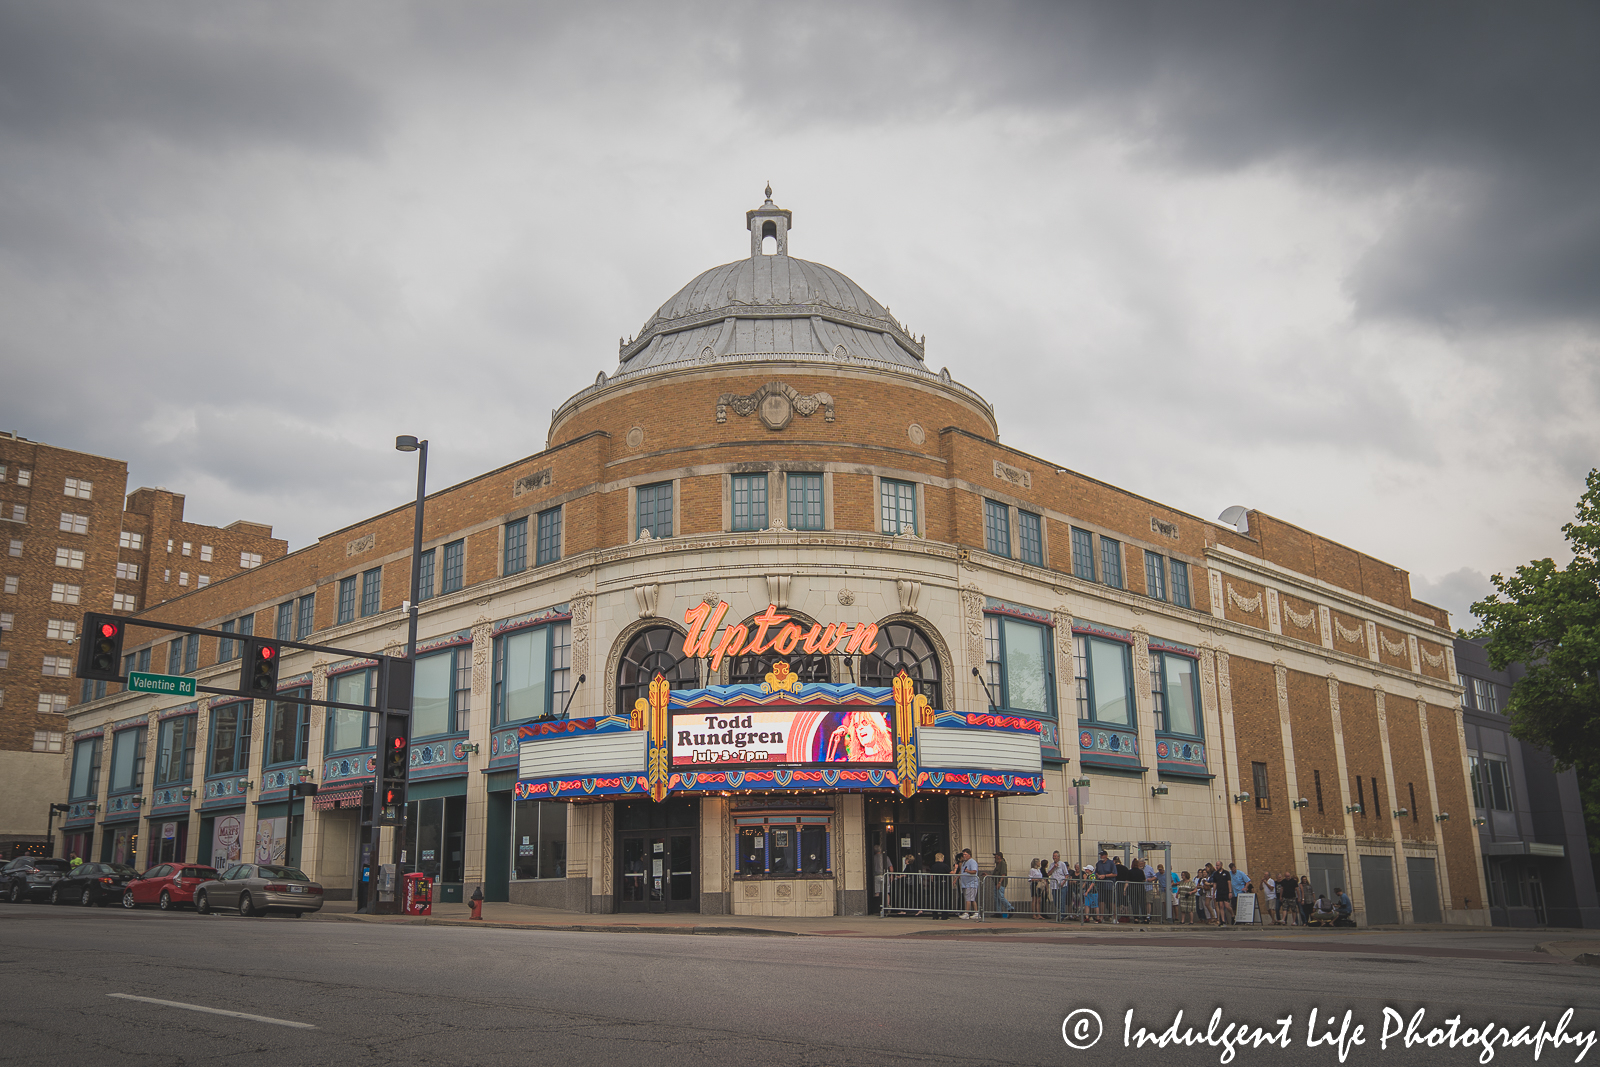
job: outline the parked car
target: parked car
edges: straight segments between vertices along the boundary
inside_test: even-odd
[[[132,909],[139,905],[155,904],[161,911],[172,911],[183,905],[193,905],[196,889],[205,882],[215,880],[219,877],[217,869],[205,865],[177,863],[158,865],[128,883],[123,892],[121,901],[124,908]]]
[[[19,903],[23,901],[37,902],[47,899],[54,883],[69,871],[69,860],[55,858],[24,856],[12,860],[0,869],[0,896],[12,903]]]
[[[323,900],[323,887],[296,868],[275,865],[237,864],[227,869],[217,880],[206,882],[195,889],[194,900],[196,911],[204,915],[217,908],[236,909],[241,916],[263,916],[273,909],[287,911],[298,917],[305,913],[320,910]]]
[[[120,899],[128,882],[138,876],[133,868],[122,864],[104,863],[83,863],[59,879],[51,886],[48,900],[53,905],[72,903],[86,906],[105,906]]]

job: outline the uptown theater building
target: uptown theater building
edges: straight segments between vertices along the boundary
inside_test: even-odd
[[[1178,869],[1229,858],[1254,874],[1292,870],[1349,888],[1366,922],[1483,921],[1484,893],[1447,614],[1411,598],[1407,572],[1254,510],[1222,524],[1186,514],[1001,444],[994,410],[978,392],[925,365],[922,342],[842,272],[789,255],[791,217],[769,199],[746,215],[750,254],[694,278],[622,345],[617,366],[554,410],[545,450],[434,494],[427,499],[406,867],[435,875],[444,900],[483,884],[487,897],[584,911],[679,910],[712,914],[858,914],[876,906],[870,856],[1005,851],[1014,873],[1053,850],[1091,859],[1100,842],[1167,850]],[[132,830],[137,863],[261,856],[297,862],[339,897],[356,889],[359,790],[376,765],[371,715],[301,705],[297,699],[371,700],[372,662],[287,654],[276,702],[112,694],[76,707],[67,771],[68,834],[94,855]],[[395,654],[404,648],[413,520],[409,503],[148,612],[160,620]],[[174,667],[217,685],[238,672],[236,645],[209,639],[175,653],[164,638],[128,649],[134,669]],[[308,776],[320,787],[314,799],[292,799],[290,786]]]

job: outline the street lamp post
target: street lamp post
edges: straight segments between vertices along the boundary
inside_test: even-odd
[[[406,658],[413,668],[411,674],[414,699],[415,673],[414,669],[419,620],[420,564],[423,537],[428,441],[408,434],[396,437],[395,446],[397,451],[419,453],[411,565],[410,597],[407,603],[408,623],[408,635],[406,647]],[[404,836],[402,832],[402,825],[395,826],[392,850],[392,862],[396,869],[395,892],[398,898]],[[380,715],[387,715],[387,708],[380,710]],[[409,700],[406,706],[413,706]]]

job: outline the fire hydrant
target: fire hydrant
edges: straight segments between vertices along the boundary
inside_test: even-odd
[[[481,886],[477,886],[470,900],[472,920],[482,920],[482,906],[485,898],[482,892]]]

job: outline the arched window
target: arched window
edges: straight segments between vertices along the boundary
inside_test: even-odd
[[[877,638],[877,652],[861,657],[861,685],[890,687],[894,678],[902,667],[915,684],[915,692],[926,697],[934,709],[942,709],[939,660],[937,652],[930,640],[916,626],[903,622],[890,622],[882,625]]]
[[[788,655],[771,648],[758,655],[744,655],[731,658],[728,674],[728,684],[761,684],[775,662],[786,661],[802,683],[828,683],[833,681],[830,656],[819,653],[807,655],[798,644]],[[814,620],[790,611],[790,621],[804,633],[810,630]],[[753,633],[755,627],[749,618],[743,623]],[[769,630],[769,640],[777,630]]]
[[[670,627],[654,627],[640,632],[633,637],[619,661],[617,683],[617,713],[628,715],[638,698],[648,699],[648,686],[657,672],[663,674],[672,689],[687,689],[699,686],[696,661],[684,657],[684,636]]]

